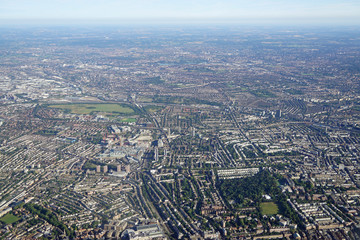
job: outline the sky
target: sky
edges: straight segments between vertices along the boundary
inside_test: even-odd
[[[65,21],[97,21],[102,22],[141,21],[150,21],[207,22],[272,22],[284,22],[288,21],[310,23],[329,23],[360,24],[360,0],[0,0],[0,22],[33,21]]]

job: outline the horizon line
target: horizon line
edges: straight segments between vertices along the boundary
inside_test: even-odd
[[[349,17],[347,18],[342,17],[336,18],[320,18],[296,17],[292,18],[286,17],[275,17],[259,18],[255,17],[239,18],[168,18],[162,17],[164,18],[0,18],[0,25],[75,25],[117,25],[130,24],[139,25],[137,24],[145,25],[149,25],[153,24],[162,25],[182,24],[186,25],[201,24],[217,24],[221,25],[226,24],[239,24],[256,25],[260,24],[265,25],[296,25],[300,24],[311,25],[324,25],[355,26],[360,25],[360,18]]]

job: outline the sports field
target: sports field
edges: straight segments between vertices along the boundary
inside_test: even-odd
[[[121,114],[130,115],[136,112],[130,107],[124,104],[119,104],[111,103],[99,104],[95,103],[93,104],[67,104],[53,105],[49,105],[50,108],[56,108],[63,109],[69,111],[74,114],[90,114],[96,112],[102,112],[116,114]]]
[[[274,215],[278,213],[278,206],[273,202],[264,202],[260,204],[261,212],[264,215]]]
[[[0,217],[0,221],[5,223],[6,224],[11,224],[19,220],[20,219],[12,214],[7,214],[1,218]]]
[[[132,123],[137,121],[137,119],[135,118],[124,118],[119,121],[121,122],[125,122]]]

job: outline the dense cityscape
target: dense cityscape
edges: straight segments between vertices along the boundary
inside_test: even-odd
[[[0,239],[276,239],[360,239],[360,33],[356,27],[327,28],[218,26],[163,26],[157,27],[58,27],[0,28]]]

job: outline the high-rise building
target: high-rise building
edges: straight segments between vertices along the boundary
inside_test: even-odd
[[[158,139],[158,145],[157,143],[158,147],[160,147],[160,148],[164,146],[162,139]]]
[[[127,173],[130,173],[131,170],[130,165],[126,165],[125,169]]]
[[[159,148],[155,147],[154,154],[154,159],[156,162],[160,160],[159,159],[158,149]]]
[[[121,165],[117,165],[117,172],[121,172]]]
[[[108,166],[106,164],[103,168],[103,172],[106,173],[108,172]]]
[[[276,113],[275,117],[277,118],[281,118],[282,117],[282,113],[281,110],[277,110]]]
[[[101,166],[99,165],[96,166],[96,171],[97,173],[101,172]]]

